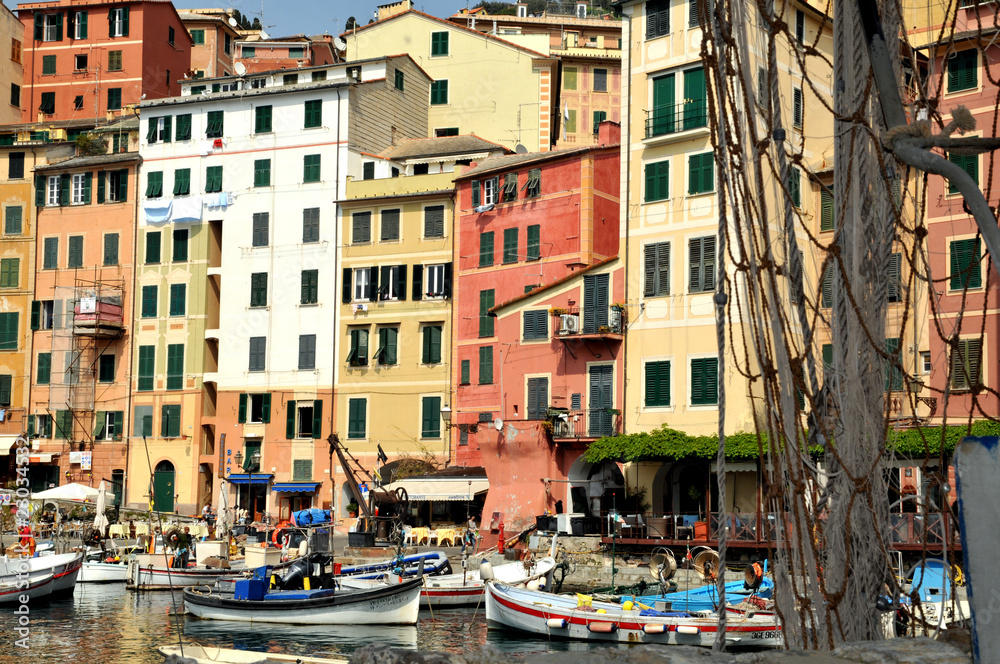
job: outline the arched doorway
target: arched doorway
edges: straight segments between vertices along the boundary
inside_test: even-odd
[[[174,511],[174,497],[175,473],[173,464],[167,460],[163,460],[156,465],[153,480],[153,491],[154,509],[163,512],[170,512]]]

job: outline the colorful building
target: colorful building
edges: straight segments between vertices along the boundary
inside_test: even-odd
[[[236,43],[240,36],[237,28],[230,24],[231,13],[222,9],[215,10],[180,11],[179,16],[191,38],[190,65],[188,70],[179,74],[176,78],[212,78],[235,74]]]
[[[291,507],[320,505],[329,500],[319,492],[329,473],[326,437],[333,431],[335,366],[340,258],[335,201],[342,198],[349,173],[360,180],[364,174],[362,150],[377,152],[406,137],[425,137],[428,78],[406,55],[295,71],[296,81],[288,80],[288,70],[185,82],[182,96],[141,104],[144,166],[143,224],[139,233],[140,256],[147,256],[140,280],[143,291],[158,295],[151,306],[148,336],[144,321],[136,362],[139,381],[155,381],[150,395],[136,395],[152,401],[154,417],[165,410],[156,400],[180,405],[167,430],[168,439],[190,434],[199,478],[191,487],[191,501],[219,503],[219,492],[236,486],[230,505],[286,516]],[[167,262],[166,250],[187,230],[187,259]],[[163,459],[176,468],[191,466],[186,450],[164,448]],[[182,387],[157,394],[164,369],[168,384],[173,374]],[[188,293],[184,310],[167,303],[175,291]],[[259,451],[259,465],[246,463]]]
[[[406,140],[381,152],[376,159],[365,156],[363,179],[348,178],[344,199],[340,201],[341,217],[338,245],[342,247],[342,292],[339,322],[335,431],[354,457],[370,468],[376,467],[379,445],[390,461],[406,458],[446,465],[454,462],[446,423],[442,419],[442,408],[453,400],[452,388],[454,191],[456,164],[486,159],[510,151],[474,135]],[[346,505],[353,500],[349,487],[340,483],[339,514],[346,517]]]
[[[502,519],[510,531],[523,527],[559,499],[570,510],[569,485],[548,486],[542,479],[565,480],[587,442],[620,430],[621,372],[625,288],[617,258],[620,232],[619,216],[620,132],[616,123],[601,123],[600,145],[548,152],[497,157],[475,164],[457,178],[456,282],[452,382],[456,387],[452,413],[457,464],[485,467],[492,488],[482,518],[495,530]],[[559,441],[549,412],[567,415],[558,419]],[[549,309],[563,310],[557,320]]]
[[[245,67],[247,72],[254,73],[284,69],[293,69],[331,64],[341,61],[331,35],[319,35],[310,37],[303,35],[264,39],[258,33],[253,39],[243,40],[237,43],[238,61]]]
[[[9,101],[7,105],[0,104],[0,125],[4,125],[21,122],[21,94],[23,82],[23,39],[24,31],[23,26],[17,17],[5,4],[0,11],[0,43],[10,44],[10,58],[0,58],[0,89],[10,91]]]
[[[154,99],[179,94],[177,81],[190,69],[191,39],[172,3],[149,0],[135,0],[113,3],[106,0],[59,0],[55,2],[29,2],[18,5],[17,14],[23,25],[24,84],[21,93],[22,121],[29,122],[39,117],[47,121],[104,116],[108,113],[120,114],[124,107],[138,103],[141,98]]]

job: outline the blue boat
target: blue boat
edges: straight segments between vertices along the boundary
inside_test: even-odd
[[[386,573],[394,573],[404,577],[416,576],[422,570],[423,575],[433,576],[451,573],[451,567],[447,555],[441,551],[430,551],[403,557],[401,561],[396,558],[385,560],[379,562],[352,566],[342,566],[339,573],[344,576],[352,576],[364,579],[376,578]]]
[[[635,602],[654,607],[656,602],[668,602],[668,610],[693,612],[702,611],[716,611],[718,607],[718,593],[716,585],[710,584],[692,590],[654,595],[645,595],[634,597],[623,597],[622,602],[628,601]],[[748,588],[744,580],[731,582],[725,585],[726,603],[732,605],[737,604],[751,595],[765,599],[772,598],[774,584],[773,580],[766,576],[762,576],[759,586],[756,590]],[[766,570],[766,561],[763,568]]]

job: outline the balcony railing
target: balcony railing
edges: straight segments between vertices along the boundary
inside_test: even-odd
[[[585,335],[622,335],[627,323],[625,311],[621,306],[612,305],[606,309],[554,309],[553,314],[555,318],[554,325],[556,336],[563,337]]]
[[[553,440],[564,439],[595,438],[620,434],[620,424],[617,410],[612,408],[595,408],[593,409],[578,409],[574,410],[554,409],[549,409],[549,418],[553,426]]]
[[[690,100],[682,103],[668,106],[660,106],[647,110],[645,138],[650,138],[706,127],[708,118],[707,113],[707,102],[703,100]]]

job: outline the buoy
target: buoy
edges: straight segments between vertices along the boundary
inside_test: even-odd
[[[632,611],[635,605],[632,601],[628,600],[622,604],[622,609],[625,611]]]
[[[486,582],[494,579],[494,575],[492,566],[490,562],[484,560],[480,566],[480,577],[482,581]]]
[[[643,631],[648,634],[662,634],[668,631],[666,624],[647,624],[643,626]]]
[[[617,630],[617,624],[610,622],[593,622],[588,624],[588,631],[596,633],[611,633]]]
[[[549,618],[546,623],[548,628],[558,629],[562,629],[566,628],[567,624],[567,620],[562,618]]]
[[[694,635],[698,635],[701,631],[699,627],[693,626],[684,625],[680,625],[676,627],[676,632],[680,634]]]

